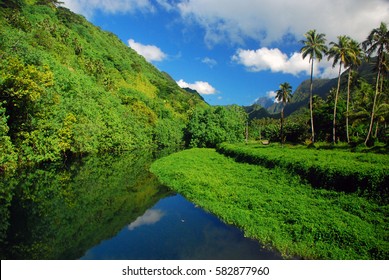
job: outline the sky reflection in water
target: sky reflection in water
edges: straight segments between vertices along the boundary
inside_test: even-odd
[[[126,226],[114,237],[104,241],[87,251],[81,259],[131,259],[154,259],[158,260],[169,259],[175,260],[204,259],[282,259],[278,253],[263,249],[259,243],[253,240],[245,238],[240,230],[235,227],[224,224],[217,218],[192,204],[180,195],[175,195],[161,200],[133,222]]]

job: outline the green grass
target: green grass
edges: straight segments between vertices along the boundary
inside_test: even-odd
[[[191,200],[198,205],[220,217],[225,222],[242,228],[246,236],[259,240],[264,244],[278,250],[286,257],[300,257],[308,259],[389,259],[388,215],[389,207],[380,205],[353,194],[347,194],[324,189],[316,189],[302,182],[299,176],[289,174],[283,169],[277,167],[270,169],[261,166],[235,162],[232,158],[225,157],[212,149],[193,149],[180,152],[158,160],[151,166],[151,171],[157,175],[162,183]]]
[[[310,149],[299,146],[295,147],[266,146],[259,144],[224,144],[219,145],[218,152],[235,158],[236,160],[271,167],[277,166],[284,168],[287,172],[299,174],[302,178],[306,180],[315,187],[347,192],[354,192],[382,203],[387,204],[389,200],[389,156],[384,154],[364,153],[351,152],[347,150],[337,149]]]

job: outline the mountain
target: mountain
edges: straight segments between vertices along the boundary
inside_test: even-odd
[[[271,107],[274,103],[274,98],[272,99],[265,96],[266,97],[261,97],[255,100],[254,104],[260,105],[262,107],[267,109],[267,108]]]
[[[292,97],[291,102],[286,105],[284,111],[286,117],[301,108],[309,105],[310,80],[305,80],[300,84],[294,92]],[[324,99],[325,99],[329,92],[330,92],[331,88],[336,87],[337,83],[337,79],[315,79],[313,82],[313,91],[314,95],[317,95]],[[282,107],[282,103],[275,103],[267,109],[270,114],[276,114],[280,112]]]
[[[294,112],[304,107],[308,108],[309,104],[310,80],[305,80],[300,84],[294,92],[290,103],[285,106],[285,116],[289,116]],[[313,80],[313,94],[319,96],[325,100],[330,92],[331,89],[337,87],[338,79],[337,77],[333,79],[317,79]],[[357,79],[362,78],[366,80],[371,83],[373,83],[376,75],[373,70],[375,61],[374,59],[370,62],[365,62],[358,68],[357,73]],[[283,104],[275,103],[267,109],[270,114],[278,114],[281,110]],[[341,89],[345,89],[347,87],[348,75],[348,71],[345,71],[341,76]]]
[[[190,88],[184,88],[182,89],[192,94],[203,101],[206,102],[204,98],[195,90]]]
[[[271,118],[279,118],[279,114],[270,114],[267,110],[267,109],[258,104],[254,104],[250,106],[243,106],[243,108],[248,115],[248,116],[250,120],[254,119]]]
[[[66,156],[108,151],[119,151],[155,147],[164,147],[181,143],[189,111],[198,106],[203,107],[208,106],[198,94],[181,89],[169,75],[160,71],[133,50],[127,46],[114,34],[104,31],[88,22],[85,18],[57,5],[58,1],[48,0],[7,0],[0,3],[0,172],[11,168],[16,162],[35,163],[58,160]]]

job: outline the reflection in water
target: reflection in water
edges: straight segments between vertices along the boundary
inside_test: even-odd
[[[263,250],[257,242],[244,238],[242,233],[236,228],[223,224],[220,220],[192,204],[179,195],[174,195],[167,189],[160,186],[157,180],[148,170],[154,156],[144,150],[138,153],[129,153],[118,155],[91,156],[67,165],[51,165],[37,169],[21,172],[14,177],[0,182],[0,255],[1,259],[162,259],[267,259],[280,258],[276,253]]]
[[[278,253],[263,249],[258,242],[245,238],[242,232],[235,227],[224,224],[217,218],[192,204],[180,195],[176,195],[162,199],[141,217],[156,217],[163,213],[156,223],[149,223],[145,226],[138,226],[129,231],[125,226],[116,236],[103,242],[87,251],[81,259],[144,259],[156,259],[160,260],[169,259],[177,260],[230,259],[282,259]]]
[[[165,188],[161,188],[156,178],[147,171],[153,158],[151,154],[146,151],[140,153],[129,153],[118,155],[105,155],[97,157],[87,157],[66,166],[51,165],[47,167],[23,172],[12,178],[15,194],[7,210],[9,215],[3,215],[1,223],[8,223],[3,240],[0,239],[1,259],[79,259],[87,249],[97,244],[102,240],[115,236],[120,229],[144,213],[147,209],[169,193]]]
[[[127,227],[130,231],[133,230],[138,227],[145,225],[151,225],[156,223],[161,220],[161,219],[164,215],[164,213],[160,210],[156,210],[150,209],[152,210],[147,210],[143,215],[139,217]]]

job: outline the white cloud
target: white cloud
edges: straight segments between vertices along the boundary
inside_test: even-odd
[[[308,57],[304,60],[300,52],[294,52],[289,56],[277,48],[269,49],[264,47],[256,50],[248,50],[238,49],[235,55],[231,56],[233,61],[246,67],[246,69],[253,72],[268,71],[275,73],[291,74],[297,76],[302,73],[310,76],[310,65]],[[332,61],[323,60],[319,62],[317,60],[314,66],[314,75],[324,78],[332,78],[337,76],[338,72],[337,68],[332,68]]]
[[[182,88],[189,88],[195,90],[199,93],[205,95],[209,95],[214,94],[216,93],[216,89],[207,82],[201,81],[197,81],[194,83],[188,83],[181,79],[182,80],[177,81],[177,84]]]
[[[140,43],[136,42],[132,39],[131,38],[128,42],[129,46],[133,49],[139,54],[143,56],[148,62],[160,61],[164,60],[167,56],[164,52],[161,51],[161,49],[155,46],[151,45],[144,45]]]
[[[238,49],[236,53],[232,58],[232,60],[238,63],[243,65],[250,71],[256,72],[268,70],[272,72],[279,72],[297,75],[302,72],[310,73],[310,67],[309,60],[303,60],[300,53],[294,53],[289,57],[280,50],[276,48],[272,49],[265,48],[261,48],[256,50],[248,50]]]
[[[338,35],[348,35],[359,41],[363,41],[372,29],[378,27],[381,21],[388,21],[389,15],[389,1],[385,0],[314,0],[242,0],[238,1],[224,0],[117,0],[63,0],[65,6],[77,13],[81,13],[88,18],[92,17],[97,9],[106,13],[127,13],[136,11],[149,12],[157,12],[159,7],[169,12],[176,11],[184,21],[189,24],[194,23],[201,26],[205,32],[204,40],[210,46],[223,42],[224,43],[239,44],[243,45],[246,39],[253,39],[261,42],[264,47],[273,42],[281,42],[285,35],[291,35],[299,39],[310,29],[315,29],[327,35],[328,41],[334,41]]]
[[[275,99],[276,95],[277,95],[275,91],[268,91],[266,94],[266,96],[270,99]]]
[[[180,0],[176,5],[181,17],[189,23],[198,23],[205,31],[205,41],[210,46],[222,42],[236,43],[241,44],[248,38],[261,41],[263,45],[268,45],[272,42],[280,42],[286,34],[292,35],[299,39],[310,29],[317,29],[320,33],[325,33],[330,41],[336,40],[336,36],[346,34],[360,41],[364,39],[372,29],[378,27],[381,21],[387,21],[389,17],[389,2],[385,0],[314,0],[243,0],[239,1],[221,0]]]
[[[151,225],[156,223],[161,220],[161,219],[164,215],[164,213],[160,210],[147,210],[143,215],[139,217],[127,227],[131,231],[138,227],[145,225]]]
[[[175,8],[174,4],[169,2],[169,0],[156,0],[158,4],[164,8],[165,10],[170,11],[174,10]]]
[[[99,10],[111,14],[132,12],[138,10],[146,12],[155,12],[155,7],[151,4],[150,0],[88,0],[62,0],[64,6],[76,13],[82,14],[88,18],[92,17],[96,10]]]
[[[217,61],[211,58],[207,57],[206,57],[202,59],[201,62],[208,65],[211,69],[212,68],[217,65]]]

